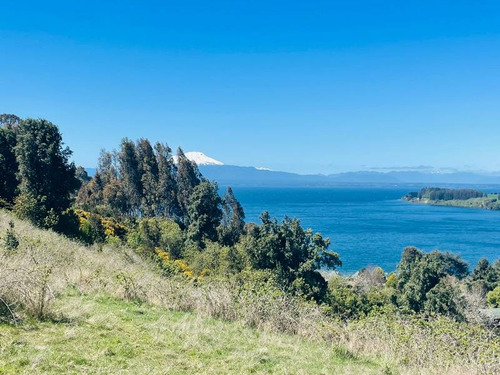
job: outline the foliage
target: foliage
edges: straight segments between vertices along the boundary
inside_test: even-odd
[[[235,197],[231,187],[228,187],[225,195],[222,201],[222,219],[218,229],[217,227],[219,240],[224,245],[231,246],[237,243],[244,232],[245,220],[244,222],[245,216],[243,208]]]
[[[320,300],[324,298],[327,288],[327,283],[317,270],[324,268],[333,269],[341,264],[338,254],[328,250],[329,244],[329,239],[325,239],[318,233],[313,233],[311,229],[305,230],[301,227],[299,220],[286,217],[279,224],[276,219],[271,219],[267,212],[262,212],[261,217],[262,225],[254,227],[243,240],[242,244],[249,256],[252,267],[256,269],[267,269],[275,273],[284,287],[295,293]]]
[[[497,286],[500,281],[500,273],[489,263],[487,259],[483,258],[478,263],[471,275],[471,283],[480,286],[486,292],[493,290]]]
[[[433,187],[431,188],[425,188],[421,189],[417,196],[419,199],[440,200],[467,200],[473,198],[481,198],[485,196],[483,192],[471,189],[446,189]],[[416,193],[410,193],[414,195]]]
[[[458,320],[464,320],[464,311],[466,307],[466,303],[462,296],[458,285],[456,281],[453,277],[445,277],[440,280],[437,285],[430,290],[426,295],[426,299],[424,305],[424,311],[431,314],[440,315],[446,315]]]
[[[419,312],[426,310],[430,312],[437,310],[442,311],[446,305],[449,309],[451,315],[455,311],[454,303],[457,291],[451,289],[445,284],[440,284],[440,281],[447,276],[464,276],[465,262],[453,255],[448,253],[433,252],[429,254],[426,254],[414,247],[409,247],[404,250],[400,264],[398,266],[398,281],[397,286],[398,292],[398,303],[402,306],[412,311]],[[436,300],[441,295],[444,299],[442,307],[437,307]],[[426,301],[432,297],[432,301]],[[449,297],[453,293],[453,298]],[[433,291],[436,286],[437,289]]]
[[[198,248],[193,248],[185,254],[185,258],[193,269],[195,275],[229,276],[237,274],[250,267],[248,255],[241,245],[232,246],[224,246],[216,242],[207,241],[205,247],[202,252]]]
[[[182,275],[189,279],[193,279],[195,275],[192,269],[184,260],[178,259],[172,259],[169,253],[165,251],[160,250],[159,248],[155,248],[156,258],[159,264],[163,271],[164,275],[170,277],[178,275]]]
[[[103,243],[106,241],[117,239],[124,239],[127,232],[127,228],[112,218],[106,217],[102,217],[101,215],[79,209],[76,209],[65,214],[69,217],[72,213],[75,216],[78,222],[78,232],[74,237],[78,238],[89,244],[98,243]]]
[[[489,292],[488,292],[487,296],[487,300],[489,305],[494,308],[500,308],[500,286],[497,286],[496,288]]]
[[[222,216],[222,212],[220,208],[221,200],[217,192],[217,184],[214,182],[203,181],[193,189],[188,207],[188,211],[189,225],[187,229],[187,236],[189,240],[197,244],[198,246],[203,247],[205,240],[213,241],[217,241],[218,237],[217,230]]]
[[[70,195],[81,185],[75,176],[75,165],[69,162],[71,151],[63,146],[62,137],[57,127],[53,124],[45,120],[26,119],[21,122],[17,130],[17,142],[15,150],[19,170],[18,174],[20,195],[16,201],[16,209],[22,217],[32,221],[36,225],[47,227],[52,227],[56,225],[60,214],[70,206]]]
[[[182,256],[183,250],[184,235],[181,230],[178,224],[170,220],[157,218],[146,218],[138,221],[135,227],[128,232],[127,237],[127,241],[128,245],[139,250],[141,253],[152,254],[154,249],[158,248],[167,253],[174,259],[178,259]]]
[[[12,251],[16,250],[19,246],[19,241],[15,232],[14,227],[15,226],[13,221],[9,221],[9,227],[6,232],[5,236],[3,240],[5,249]]]
[[[180,213],[180,217],[185,227],[189,226],[189,208],[191,201],[191,195],[195,187],[201,183],[203,179],[195,163],[187,159],[182,149],[180,147],[177,152],[177,169],[176,173],[177,189],[177,201]]]
[[[17,142],[15,131],[8,128],[0,128],[0,176],[3,176],[0,180],[0,200],[4,202],[1,206],[10,206],[13,202],[17,193],[18,183],[16,176],[18,168],[15,152],[15,147]]]

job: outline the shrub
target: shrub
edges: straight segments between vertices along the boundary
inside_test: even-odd
[[[494,308],[500,308],[500,286],[497,286],[494,290],[490,291],[487,295],[487,300],[489,305]]]
[[[36,197],[30,194],[23,193],[16,198],[13,210],[18,218],[30,221],[33,224],[39,227],[45,227],[45,219],[47,212],[44,202],[45,201],[44,197]]]
[[[454,318],[458,320],[464,320],[465,302],[464,298],[462,296],[455,279],[451,277],[447,277],[440,280],[438,284],[429,291],[426,295],[426,300],[424,304],[424,311],[431,314],[438,315],[446,315]]]
[[[76,216],[79,224],[78,233],[78,237],[85,242],[89,244],[109,242],[118,243],[124,238],[127,231],[127,228],[112,218],[104,217],[95,213],[78,209],[73,211]]]
[[[11,221],[9,223],[9,227],[6,232],[6,234],[4,240],[4,245],[7,250],[12,251],[17,250],[17,249],[19,245],[19,241],[15,233],[14,228],[14,223],[15,222]]]
[[[182,257],[184,237],[181,229],[178,224],[170,220],[155,218],[139,219],[137,226],[132,230],[130,230],[127,236],[127,244],[141,252],[154,254],[154,249],[159,248],[169,253],[172,258],[176,259]]]

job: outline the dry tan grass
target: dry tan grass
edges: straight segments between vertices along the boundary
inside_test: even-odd
[[[143,259],[129,249],[105,246],[101,249],[83,246],[55,233],[39,230],[24,222],[15,220],[15,229],[20,242],[19,250],[12,252],[3,250],[0,255],[0,296],[8,305],[13,315],[21,319],[24,313],[40,318],[51,316],[51,302],[71,288],[81,294],[111,296],[122,299],[135,300],[174,311],[195,311],[201,316],[233,321],[268,332],[279,332],[297,335],[313,341],[347,348],[354,353],[382,358],[391,363],[397,363],[401,373],[416,374],[465,374],[500,373],[499,342],[498,336],[479,327],[473,326],[460,338],[461,327],[447,320],[426,326],[407,318],[371,318],[358,322],[342,323],[325,315],[317,305],[303,303],[283,294],[262,294],[238,291],[238,287],[227,282],[207,282],[196,284],[183,280],[168,279],[161,276],[155,265]],[[6,211],[0,211],[0,233],[4,234],[11,216]]]

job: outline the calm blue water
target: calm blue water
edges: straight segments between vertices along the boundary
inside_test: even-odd
[[[409,188],[260,188],[234,187],[233,191],[244,207],[248,222],[252,221],[257,222],[261,211],[266,210],[280,219],[285,215],[299,218],[303,225],[321,233],[332,240],[331,249],[339,253],[343,264],[340,271],[344,273],[352,273],[368,265],[378,265],[387,271],[394,271],[404,247],[412,245],[426,251],[437,249],[451,251],[460,255],[473,267],[482,256],[492,261],[500,257],[500,211],[494,211],[441,207],[412,204],[403,201],[399,198],[413,189]]]

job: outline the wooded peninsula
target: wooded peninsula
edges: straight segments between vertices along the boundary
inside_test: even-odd
[[[474,189],[446,189],[434,187],[421,189],[420,192],[411,192],[402,197],[403,200],[413,203],[432,205],[457,207],[482,209],[491,210],[500,210],[500,195],[497,193],[492,193],[488,194]]]

